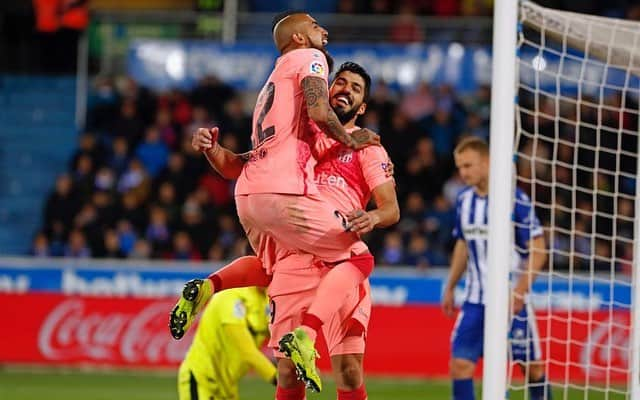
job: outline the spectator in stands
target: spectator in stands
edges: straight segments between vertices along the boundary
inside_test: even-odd
[[[401,111],[412,121],[417,121],[427,117],[433,113],[435,108],[435,100],[431,91],[431,89],[427,82],[422,81],[412,92],[406,93],[399,105],[399,111]]]
[[[77,165],[73,173],[73,183],[79,197],[79,200],[83,202],[88,200],[93,192],[94,182],[94,161],[88,154],[82,154],[78,159]]]
[[[166,107],[161,107],[157,112],[155,122],[155,126],[158,132],[163,143],[165,143],[168,148],[172,150],[176,150],[179,142],[178,132],[175,128],[172,123],[170,110]]]
[[[436,155],[442,158],[447,157],[453,150],[454,145],[461,132],[460,119],[459,117],[454,118],[454,105],[451,99],[446,98],[438,100],[434,114],[426,118],[421,121],[421,127],[428,135],[432,139],[435,149]]]
[[[114,171],[107,167],[101,167],[95,175],[94,184],[94,189],[100,191],[107,191],[107,192],[115,190],[116,178]]]
[[[176,197],[176,191],[174,186],[169,182],[162,182],[159,187],[158,192],[157,201],[157,205],[163,209],[167,216],[168,226],[175,226],[179,220],[180,214],[180,207],[177,202]]]
[[[113,140],[112,149],[107,162],[108,166],[115,172],[116,176],[122,175],[128,166],[130,161],[129,154],[129,146],[126,138],[122,137],[117,137]]]
[[[152,254],[152,250],[150,245],[145,239],[140,239],[136,240],[133,248],[129,254],[127,258],[141,260],[150,259]]]
[[[48,257],[52,255],[49,248],[49,242],[47,236],[42,232],[38,232],[34,238],[29,255],[36,257]]]
[[[203,213],[197,200],[194,196],[190,196],[184,203],[182,213],[182,219],[179,230],[186,232],[190,238],[193,238],[194,244],[200,254],[203,254],[210,247],[212,239],[212,229],[204,222]]]
[[[86,154],[93,162],[95,167],[100,167],[105,162],[104,158],[105,150],[98,143],[95,136],[91,133],[85,133],[79,136],[79,147],[72,157],[70,165],[70,170],[76,170],[78,166],[80,157]]]
[[[58,177],[56,181],[55,190],[49,196],[46,202],[44,213],[44,222],[45,230],[51,229],[55,222],[67,222],[72,220],[79,208],[80,204],[73,190],[73,183],[69,175],[63,174]]]
[[[438,251],[442,254],[447,254],[449,249],[453,246],[451,235],[455,222],[455,210],[442,193],[439,193],[425,212],[422,227],[422,229],[432,246],[431,247],[434,251]]]
[[[174,237],[173,244],[173,251],[169,258],[177,260],[192,261],[196,261],[202,259],[201,255],[197,249],[193,245],[190,237],[187,233],[183,231],[178,231]]]
[[[416,232],[410,236],[408,246],[404,260],[405,264],[415,266],[420,269],[425,269],[436,266],[445,266],[449,263],[447,257],[436,249],[432,249],[429,242],[426,237],[418,232]]]
[[[407,162],[406,167],[406,175],[405,190],[420,192],[424,200],[431,201],[441,190],[442,184],[446,175],[445,168],[439,160],[434,147],[433,142],[430,138],[422,137],[417,142],[411,156]],[[430,182],[426,186],[424,182]]]
[[[406,199],[398,226],[398,230],[404,235],[408,234],[417,229],[421,229],[421,227],[425,211],[425,203],[424,199],[419,192],[412,192],[407,195]]]
[[[400,9],[398,14],[395,18],[390,28],[390,40],[395,43],[409,43],[422,42],[424,39],[424,35],[418,22],[414,11],[410,4],[405,4]]]
[[[139,142],[144,131],[144,122],[138,115],[137,106],[135,100],[128,98],[129,99],[124,99],[120,107],[120,113],[113,123],[113,125],[109,131],[114,137],[125,137],[130,147],[135,148]]]
[[[384,245],[381,252],[380,256],[378,258],[379,262],[383,265],[401,265],[404,261],[405,256],[404,252],[404,248],[401,235],[394,231],[386,234],[384,238]]]
[[[140,160],[146,171],[150,175],[151,179],[158,175],[162,169],[166,166],[168,160],[169,152],[168,146],[161,140],[158,128],[152,126],[147,128],[144,141],[137,147],[135,152],[136,158]]]
[[[104,232],[104,240],[101,248],[98,254],[96,254],[97,257],[106,258],[112,258],[121,259],[126,257],[126,254],[122,250],[120,246],[120,242],[118,234],[115,230],[109,229]]]
[[[85,237],[83,233],[79,229],[74,229],[70,234],[68,244],[65,249],[64,256],[72,258],[87,258],[91,256],[91,252],[88,246],[87,246]]]
[[[132,193],[138,198],[140,202],[144,202],[147,199],[150,189],[151,182],[147,173],[142,163],[137,159],[135,158],[131,160],[127,169],[121,176],[117,188],[119,192],[123,193],[127,192]]]
[[[117,224],[117,232],[121,250],[126,254],[129,255],[132,251],[137,240],[137,235],[135,231],[133,226],[129,220],[125,219],[120,219]]]
[[[168,165],[160,174],[157,178],[158,182],[171,184],[175,189],[177,202],[182,202],[187,194],[194,190],[196,183],[196,177],[188,175],[185,169],[185,158],[183,154],[179,152],[174,152],[169,157]]]
[[[158,206],[153,206],[150,211],[149,222],[146,231],[145,236],[148,242],[151,244],[154,254],[161,254],[169,250],[171,242],[171,232],[168,223],[168,218],[164,209]]]

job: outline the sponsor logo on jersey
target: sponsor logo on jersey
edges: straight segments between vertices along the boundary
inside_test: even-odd
[[[323,75],[324,75],[325,69],[322,63],[317,61],[315,61],[310,64],[310,72],[314,74]]]
[[[344,150],[339,153],[338,158],[342,163],[348,163],[352,161],[353,159],[353,152],[350,150]]]

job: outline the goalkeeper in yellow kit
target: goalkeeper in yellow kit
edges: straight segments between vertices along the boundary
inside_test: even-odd
[[[266,381],[276,384],[276,367],[259,349],[268,336],[269,312],[268,299],[264,288],[249,287],[224,291],[214,295],[203,313],[192,344],[179,370],[178,379],[179,400],[235,400],[239,398],[238,389],[238,381],[251,369]]]

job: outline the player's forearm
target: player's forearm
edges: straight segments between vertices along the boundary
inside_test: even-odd
[[[236,179],[238,178],[247,159],[247,154],[237,154],[217,144],[213,149],[208,150],[204,153],[209,163],[220,175],[226,179]]]
[[[529,257],[527,260],[527,268],[521,275],[516,283],[514,290],[521,294],[527,294],[532,284],[535,280],[539,273],[544,267],[547,261],[546,244],[545,240],[543,236],[539,236],[533,239],[532,239],[529,248]]]
[[[467,252],[466,243],[462,240],[458,240],[455,245],[453,253],[451,258],[451,262],[450,271],[445,290],[453,290],[461,278],[465,271],[466,267],[467,256]]]
[[[376,220],[374,227],[379,228],[384,228],[392,225],[398,222],[400,218],[400,210],[395,189],[395,185],[391,180],[375,187],[372,192],[373,197],[376,204],[376,209],[369,211]]]
[[[234,349],[233,350],[245,363],[255,370],[258,375],[267,382],[271,382],[276,375],[276,369],[272,362],[255,346],[253,338],[246,327],[241,325],[226,325],[225,331]]]
[[[347,132],[330,106],[329,101],[329,97],[327,85],[324,79],[317,77],[310,76],[303,79],[301,83],[306,104],[309,118],[314,121],[323,132],[328,136],[349,147],[355,147],[356,143],[354,139]]]
[[[321,130],[322,129],[325,134],[335,140],[353,149],[356,145],[355,141],[351,135],[345,130],[334,111],[329,108],[326,117],[321,117],[317,119],[312,118]],[[329,107],[327,103],[326,107]]]

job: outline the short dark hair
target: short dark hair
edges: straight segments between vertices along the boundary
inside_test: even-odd
[[[277,24],[285,18],[292,15],[297,14],[309,14],[305,11],[301,10],[289,10],[282,12],[275,15],[272,21],[272,34]]]
[[[364,103],[368,102],[370,94],[371,81],[371,77],[364,68],[360,65],[354,62],[347,61],[342,64],[337,71],[335,75],[334,79],[338,77],[342,72],[346,71],[351,72],[360,76],[363,78],[365,84],[364,91]]]

